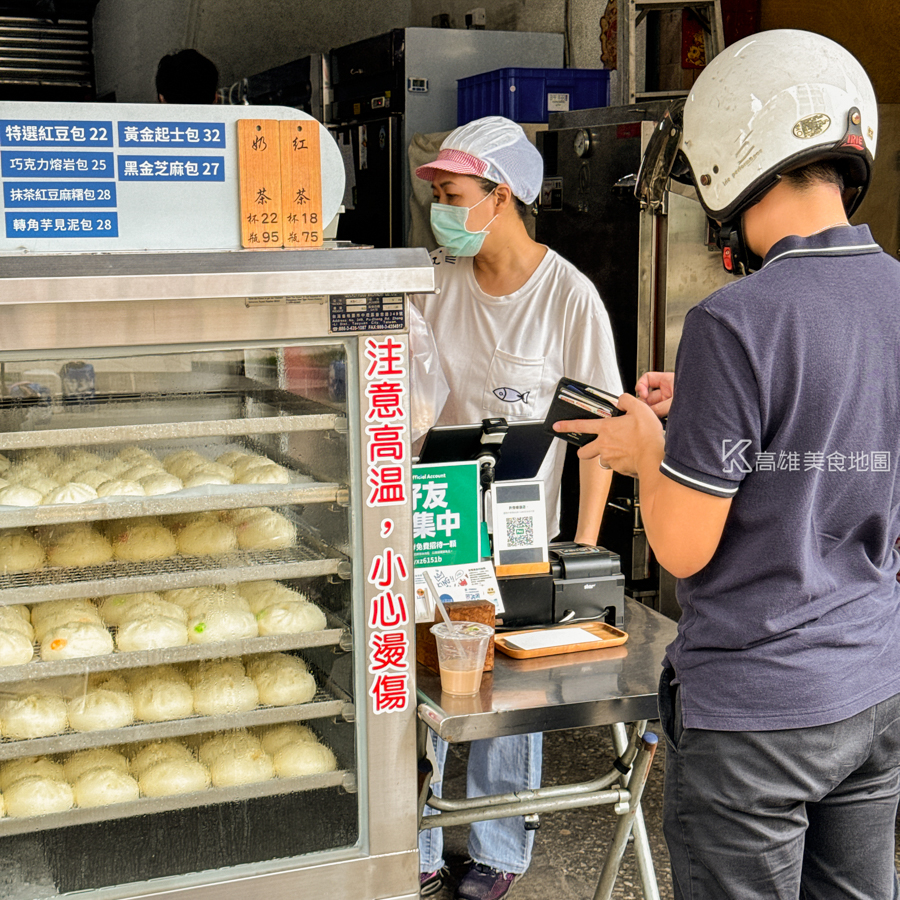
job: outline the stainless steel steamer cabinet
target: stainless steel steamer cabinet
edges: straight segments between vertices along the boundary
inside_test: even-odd
[[[45,602],[197,587],[236,587],[268,579],[305,593],[327,616],[324,629],[67,659],[42,659],[39,646],[28,664],[0,666],[0,704],[11,696],[53,690],[70,697],[109,674],[132,684],[151,666],[169,665],[186,674],[211,661],[235,660],[246,666],[257,655],[277,651],[302,658],[317,681],[310,702],[136,723],[123,727],[0,740],[0,763],[42,755],[59,764],[82,749],[109,747],[129,757],[149,742],[174,740],[195,753],[212,735],[236,729],[258,735],[277,724],[305,722],[337,758],[335,770],[176,794],[0,819],[0,893],[7,899],[58,896],[204,898],[396,898],[417,896],[414,702],[413,676],[394,682],[394,701],[377,710],[372,614],[382,576],[372,577],[373,561],[409,560],[408,582],[399,566],[394,591],[412,593],[409,493],[388,509],[373,503],[372,470],[366,451],[372,415],[371,344],[393,338],[397,403],[408,412],[406,293],[433,289],[431,264],[424,250],[323,250],[318,251],[8,255],[0,258],[0,451],[17,467],[32,459],[58,461],[57,475],[77,450],[107,461],[135,446],[162,461],[185,449],[213,461],[229,450],[268,457],[289,473],[284,483],[211,485],[146,497],[103,497],[80,503],[0,507],[0,538],[14,529],[37,539],[70,525],[109,535],[139,519],[168,524],[206,512],[219,521],[241,521],[241,510],[269,508],[291,522],[298,536],[289,546],[205,555],[176,554],[154,561],[113,560],[86,566],[52,565],[0,574],[0,604],[34,608]],[[409,487],[409,428],[402,432],[402,483]],[[413,616],[393,624],[412,647]]]

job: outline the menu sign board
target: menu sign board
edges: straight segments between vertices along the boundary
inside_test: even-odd
[[[0,252],[239,249],[243,244],[238,159],[238,123],[260,114],[252,107],[38,103],[0,102],[0,200],[3,208],[0,229]],[[343,196],[344,168],[339,148],[320,123],[296,109],[266,107],[270,127],[267,137],[275,170],[283,153],[281,127],[288,125],[296,149],[286,156],[291,165],[289,178],[297,227],[254,229],[261,244],[263,233],[279,235],[268,246],[321,246],[323,229],[334,218]],[[272,211],[281,220],[282,184],[276,179],[270,190]],[[306,181],[311,185],[305,194],[296,192]]]

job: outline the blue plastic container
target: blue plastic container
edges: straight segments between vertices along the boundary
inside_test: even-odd
[[[549,112],[606,107],[609,103],[609,69],[596,69],[504,68],[458,80],[458,126],[487,115],[501,115],[518,122],[527,123],[548,122]]]

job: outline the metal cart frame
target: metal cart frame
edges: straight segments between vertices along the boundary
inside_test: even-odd
[[[611,804],[619,819],[603,864],[594,900],[609,900],[630,833],[634,832],[634,846],[645,900],[658,900],[659,892],[640,801],[657,745],[656,735],[645,732],[646,720],[656,718],[657,674],[666,646],[675,637],[676,623],[633,600],[625,600],[625,627],[630,639],[623,647],[527,660],[514,660],[497,653],[493,672],[486,674],[477,698],[457,698],[441,694],[439,676],[420,665],[418,669],[418,751],[420,770],[426,773],[419,793],[419,830],[492,819]],[[425,755],[429,729],[450,742],[598,725],[609,725],[617,757],[608,772],[587,782],[542,788],[537,790],[460,800],[437,798],[430,793],[431,765]],[[516,695],[532,697],[543,688],[547,702],[517,700]],[[424,816],[425,805],[435,812]]]

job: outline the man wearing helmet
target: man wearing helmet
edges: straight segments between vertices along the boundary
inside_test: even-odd
[[[676,640],[668,647],[660,687],[660,718],[668,742],[664,813],[676,898],[897,897],[893,831],[900,790],[900,595],[894,539],[900,531],[900,485],[895,474],[900,456],[900,395],[895,384],[900,363],[900,267],[874,243],[868,228],[847,223],[869,183],[877,133],[875,95],[859,63],[838,45],[820,36],[798,31],[769,31],[741,40],[711,61],[684,104],[683,123],[675,110],[659,134],[679,141],[669,160],[672,176],[686,175],[717,228],[726,268],[751,274],[708,296],[686,316],[674,374],[648,373],[619,404],[627,415],[599,423],[562,423],[561,430],[594,431],[599,437],[579,453],[640,479],[641,511],[649,541],[661,564],[679,578],[678,595],[683,612]],[[644,158],[645,171],[663,172],[658,159]],[[644,184],[643,198],[653,204],[653,190]],[[665,434],[655,413],[669,416]]]

